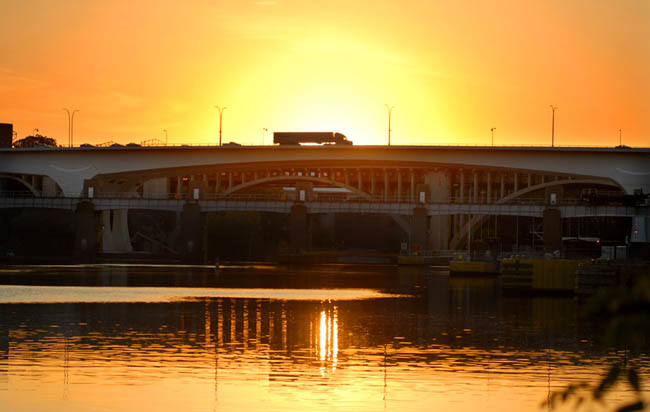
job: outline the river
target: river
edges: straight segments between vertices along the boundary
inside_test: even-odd
[[[454,278],[443,270],[378,266],[326,265],[316,267],[232,266],[216,271],[211,267],[98,265],[94,266],[29,266],[0,268],[0,410],[15,411],[300,411],[537,411],[550,394],[570,383],[595,382],[610,363],[630,354],[603,349],[597,342],[602,326],[597,320],[580,318],[580,302],[569,296],[503,295],[497,278]],[[604,411],[632,397],[629,389],[621,385],[607,399]],[[648,372],[649,357],[637,354],[629,360]],[[570,404],[558,410],[572,410]]]

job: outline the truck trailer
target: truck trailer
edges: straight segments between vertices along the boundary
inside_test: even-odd
[[[298,145],[302,143],[328,144],[345,145],[352,145],[354,142],[347,140],[346,136],[340,133],[334,132],[274,132],[274,143],[282,145]]]

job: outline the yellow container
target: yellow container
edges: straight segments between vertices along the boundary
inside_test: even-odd
[[[504,288],[521,288],[544,291],[573,291],[575,283],[575,275],[577,266],[586,261],[576,260],[554,260],[507,258],[502,260],[500,268],[500,273],[502,277],[502,284]]]

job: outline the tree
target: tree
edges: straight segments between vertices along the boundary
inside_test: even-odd
[[[45,136],[36,133],[35,135],[31,135],[24,138],[16,141],[13,143],[13,147],[18,148],[30,148],[42,146],[57,147],[57,143],[55,139]]]

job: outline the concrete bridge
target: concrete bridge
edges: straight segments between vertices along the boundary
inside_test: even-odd
[[[392,215],[408,232],[413,225],[405,222],[404,216],[417,216],[417,226],[428,228],[419,239],[433,249],[459,248],[471,225],[491,215],[541,216],[546,208],[560,209],[561,217],[582,216],[627,216],[634,220],[633,240],[646,242],[647,208],[598,205],[575,205],[586,191],[618,195],[650,192],[650,149],[606,148],[379,146],[265,146],[261,147],[145,147],[0,149],[0,180],[6,188],[16,182],[31,194],[33,207],[76,207],[80,199],[88,199],[94,210],[100,211],[104,223],[103,250],[129,250],[127,209],[186,210],[188,204],[195,213],[225,210],[259,210],[289,213],[298,202],[302,213],[375,213]],[[17,207],[19,200],[4,198],[0,207]],[[316,191],[320,188],[337,188],[340,192],[326,196]],[[268,196],[262,200],[237,201],[238,196]],[[293,203],[289,202],[284,191],[288,187],[295,188]]]

